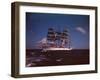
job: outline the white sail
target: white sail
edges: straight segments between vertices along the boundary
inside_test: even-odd
[[[67,30],[63,30],[63,32],[60,32],[56,31],[52,28],[50,28],[49,30],[48,28],[47,40],[47,44],[48,46],[44,48],[43,47],[43,51],[52,51],[61,50],[59,51],[63,50],[61,51],[66,50],[72,50],[71,46],[70,48],[69,38],[68,31]],[[67,45],[67,46],[66,47],[66,45]]]

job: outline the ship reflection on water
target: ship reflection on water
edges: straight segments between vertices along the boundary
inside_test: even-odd
[[[85,64],[89,64],[89,50],[87,49],[79,49],[68,51],[61,51],[57,50],[59,51],[54,51],[42,52],[41,50],[37,50],[33,49],[34,50],[30,49],[32,50],[26,50],[26,67],[33,67],[46,66],[50,66],[65,65],[76,65]]]

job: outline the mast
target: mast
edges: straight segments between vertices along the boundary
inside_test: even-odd
[[[55,44],[56,38],[56,34],[53,28],[49,28],[48,31],[47,37],[48,43],[49,46],[54,47],[57,45]]]
[[[61,33],[60,31],[56,31],[52,28],[50,28],[48,29],[47,38],[47,43],[48,47],[62,48],[67,48],[65,47],[70,48],[70,41],[71,43],[69,33],[67,29],[64,29]]]
[[[61,34],[61,47],[64,47],[62,48],[66,47],[66,43],[68,47],[69,43],[69,39],[68,30],[66,29],[65,28]]]
[[[56,36],[56,40],[57,46],[58,48],[61,44],[60,43],[61,36],[61,32],[57,31],[56,33],[57,35]]]

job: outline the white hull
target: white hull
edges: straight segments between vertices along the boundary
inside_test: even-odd
[[[61,51],[65,50],[63,51],[68,51],[73,49],[71,48],[46,48],[42,50],[45,51],[59,51],[59,50]]]

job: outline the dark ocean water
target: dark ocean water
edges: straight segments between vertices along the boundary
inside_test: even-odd
[[[42,66],[51,66],[66,65],[78,65],[85,64],[89,64],[89,50],[87,49],[79,49],[68,51],[55,51],[41,52],[41,50],[38,50],[34,49],[36,50],[26,50],[26,67],[34,67],[39,66],[37,67]]]

